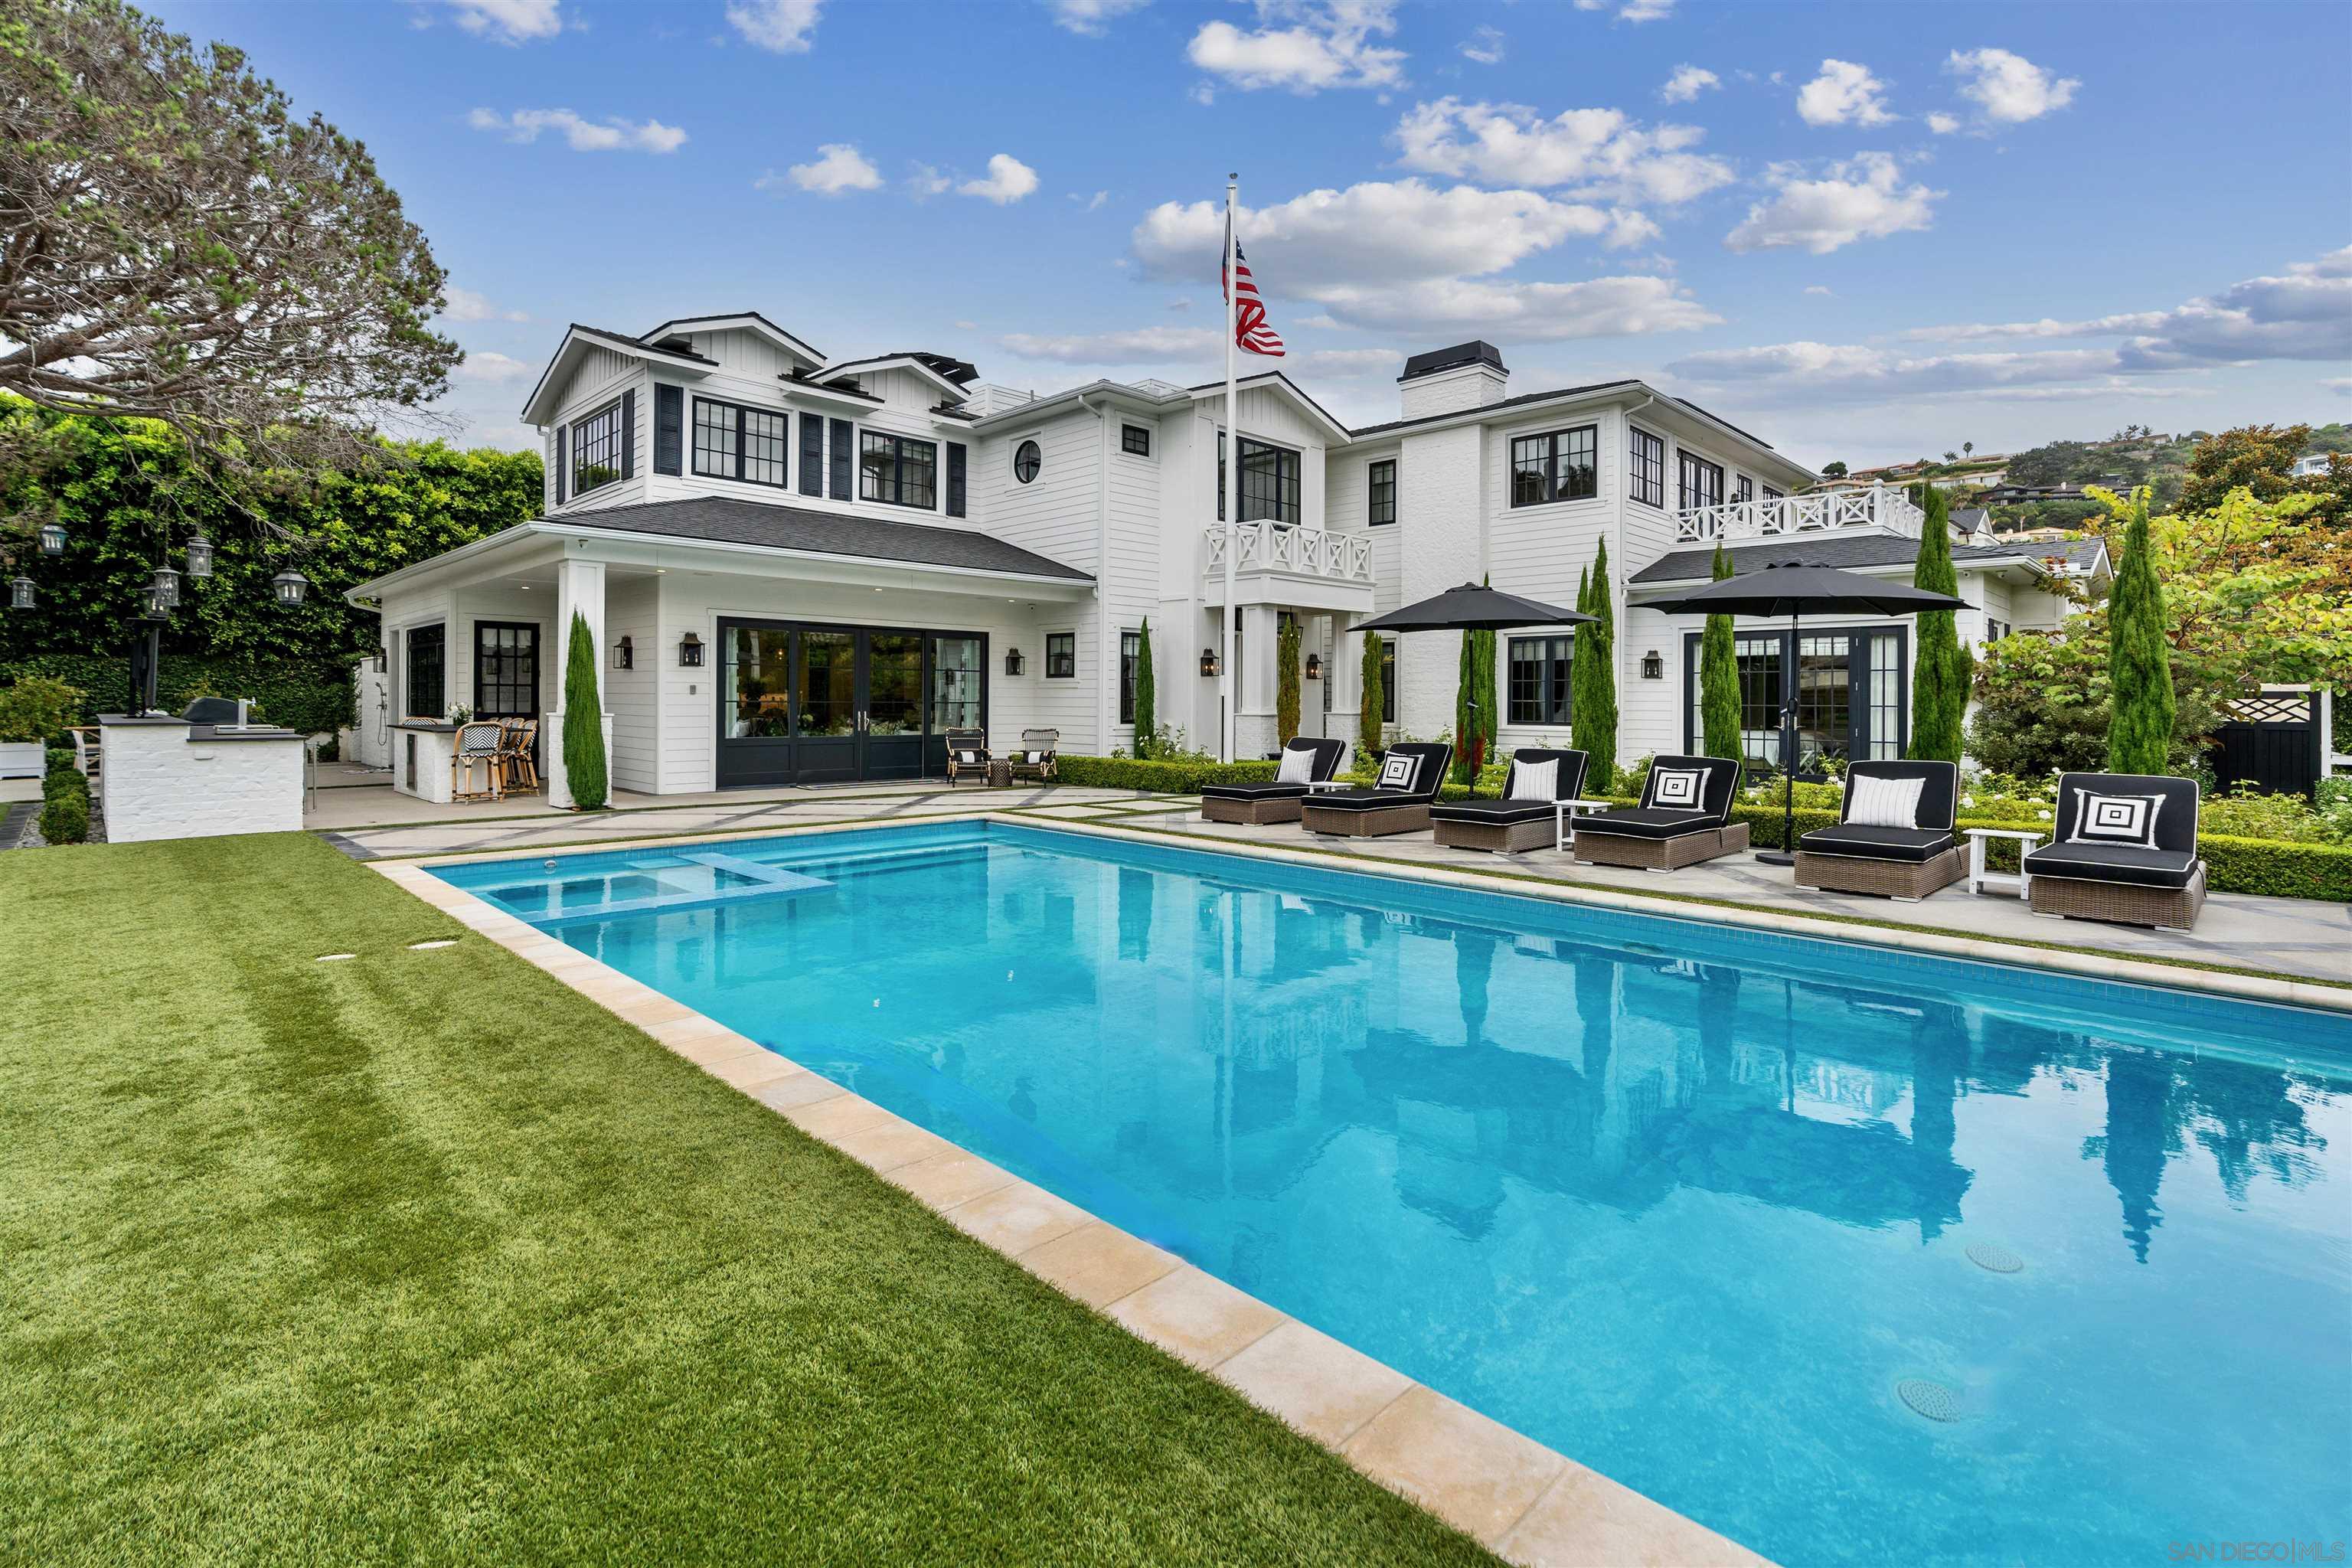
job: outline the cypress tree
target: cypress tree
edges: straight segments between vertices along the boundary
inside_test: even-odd
[[[1300,626],[1295,617],[1285,619],[1277,631],[1277,743],[1284,746],[1297,734],[1301,718],[1301,677],[1299,662],[1302,637]]]
[[[1156,743],[1156,691],[1150,627],[1148,616],[1142,621],[1134,685],[1134,754],[1139,759],[1149,758]]]
[[[1701,754],[1737,761],[1744,754],[1740,723],[1740,700],[1733,618],[1730,615],[1709,615],[1705,621],[1699,677],[1703,734]],[[1731,557],[1718,539],[1712,562],[1712,577],[1718,582],[1734,575]]]
[[[1475,778],[1476,765],[1478,711],[1475,704],[1477,659],[1475,631],[1462,631],[1457,670],[1457,695],[1454,727],[1454,746],[1452,773],[1456,783]]]
[[[1593,564],[1583,611],[1597,617],[1594,623],[1578,628],[1572,673],[1574,734],[1578,746],[1589,752],[1589,776],[1598,787],[1613,784],[1616,765],[1618,711],[1614,670],[1614,619],[1606,545],[1603,540]]]
[[[1930,611],[1918,615],[1913,682],[1912,731],[1907,755],[1916,760],[1960,761],[1972,661],[1958,637],[1955,611]],[[1948,499],[1939,488],[1922,487],[1918,498],[1925,514],[1913,584],[1932,592],[1957,595],[1957,576],[1951,555]]]
[[[2109,668],[2113,707],[2108,741],[2108,767],[2112,772],[2143,774],[2163,773],[2168,763],[2176,716],[2176,699],[2169,668],[2163,594],[2155,565],[2146,488],[2134,490],[2130,517],[2108,606]]]
[[[1364,634],[1361,637],[1360,685],[1361,689],[1358,742],[1359,760],[1366,761],[1384,748],[1385,739],[1382,714],[1386,702],[1382,666],[1383,641],[1377,635]]]
[[[562,745],[568,789],[578,810],[599,810],[606,805],[607,777],[595,649],[584,616],[575,611],[571,631],[564,684],[564,719]]]

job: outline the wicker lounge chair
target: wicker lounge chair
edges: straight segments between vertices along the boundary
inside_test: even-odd
[[[957,728],[946,730],[948,781],[952,788],[959,779],[969,776],[986,785],[989,766],[992,759],[986,742],[985,731],[978,729]]]
[[[1839,825],[1805,833],[1796,844],[1794,879],[1799,886],[1916,901],[1962,878],[1964,871],[1955,832],[1958,774],[1956,763],[1937,761],[1864,761],[1850,765]],[[1921,785],[1908,824],[1853,822],[1857,805],[1873,780],[1905,784],[1915,780]]]
[[[1496,852],[1514,852],[1553,846],[1557,841],[1558,817],[1555,802],[1580,798],[1590,757],[1584,751],[1523,748],[1514,752],[1500,799],[1437,804],[1429,809],[1434,839],[1438,845]],[[1554,763],[1552,786],[1547,795],[1523,794],[1524,771],[1538,768],[1547,762]]]
[[[1450,763],[1453,747],[1444,743],[1405,743],[1391,747],[1384,755],[1380,782],[1371,789],[1334,792],[1318,795],[1303,805],[1301,825],[1308,833],[1380,837],[1429,827],[1430,810]]]
[[[1265,784],[1204,786],[1202,791],[1202,816],[1204,821],[1248,825],[1262,825],[1299,821],[1309,791],[1307,783],[1278,780]],[[1349,748],[1346,740],[1300,737],[1293,739],[1285,749],[1285,765],[1295,771],[1303,765],[1307,781],[1321,783],[1335,777]],[[1290,763],[1293,754],[1305,757],[1304,764]]]
[[[1693,756],[1660,756],[1654,760],[1638,805],[1588,816],[1577,824],[1573,850],[1579,863],[1612,865],[1664,872],[1748,848],[1749,841],[1748,825],[1729,820],[1740,770],[1738,763],[1725,759]]]
[[[1024,731],[1022,749],[1011,752],[1003,761],[1009,765],[1013,778],[1033,778],[1041,783],[1052,782],[1056,777],[1056,749],[1058,745],[1058,731],[1055,729],[1030,729]]]
[[[2200,791],[2195,780],[2168,776],[2063,773],[2051,842],[2023,857],[2030,906],[2035,914],[2150,926],[2193,927],[2206,898],[2206,868],[2196,848]]]

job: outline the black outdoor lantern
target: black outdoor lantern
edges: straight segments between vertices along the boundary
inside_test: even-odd
[[[1218,655],[1214,647],[1203,647],[1200,662],[1200,674],[1205,678],[1214,678],[1219,674],[1220,663]]]
[[[67,540],[67,530],[60,524],[53,521],[44,525],[38,530],[39,546],[44,554],[54,556],[61,555],[64,552]]]
[[[1018,677],[1023,673],[1024,661],[1022,654],[1017,647],[1009,647],[1005,656],[1004,668],[1005,674],[1009,677]]]
[[[613,652],[614,668],[618,670],[631,670],[634,667],[634,654],[632,637],[625,633],[614,644]]]
[[[289,568],[275,575],[271,580],[278,602],[286,606],[298,605],[303,602],[310,584],[309,580],[298,572]]]
[[[1322,666],[1319,655],[1310,653],[1306,659],[1304,678],[1308,680],[1316,680],[1321,679]]]
[[[685,634],[678,646],[679,667],[688,668],[698,668],[703,666],[704,646],[697,633],[690,630]]]
[[[191,537],[186,546],[186,561],[187,574],[191,579],[203,580],[211,578],[214,574],[214,549],[212,543],[200,530]]]
[[[28,610],[34,607],[36,585],[32,579],[19,574],[9,582],[11,608],[20,610]]]
[[[1658,679],[1663,678],[1663,658],[1659,651],[1653,649],[1645,653],[1641,661],[1640,668],[1642,678],[1647,679]]]
[[[179,574],[165,565],[156,569],[152,577],[149,597],[152,605],[159,611],[166,611],[177,607],[180,602],[180,585]]]

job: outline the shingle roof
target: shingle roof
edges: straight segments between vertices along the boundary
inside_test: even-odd
[[[1916,561],[1919,541],[1910,537],[1859,532],[1849,535],[1828,533],[1745,541],[1728,545],[1737,572],[1764,562],[1848,569],[1910,563]],[[1633,574],[1630,584],[1704,580],[1711,571],[1713,545],[1673,552]],[[2038,560],[2060,551],[2016,542],[1978,546],[1954,546],[1951,554],[1956,563],[2009,559]]]
[[[548,520],[566,527],[604,529],[809,552],[1088,582],[1091,575],[974,530],[904,522],[722,497],[698,497],[572,513]]]
[[[1402,419],[1356,428],[1351,431],[1352,437],[1357,439],[1422,424],[1493,411],[1532,403],[1570,396],[1614,386],[1637,384],[1630,379],[1554,389],[1507,398],[1475,407]]]

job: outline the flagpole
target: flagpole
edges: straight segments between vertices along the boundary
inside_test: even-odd
[[[1224,534],[1223,599],[1222,609],[1221,698],[1223,705],[1222,762],[1234,762],[1237,729],[1234,640],[1240,465],[1236,374],[1237,292],[1234,258],[1237,247],[1236,216],[1237,173],[1228,174],[1224,252],[1221,266],[1224,307],[1225,431],[1223,491]]]

